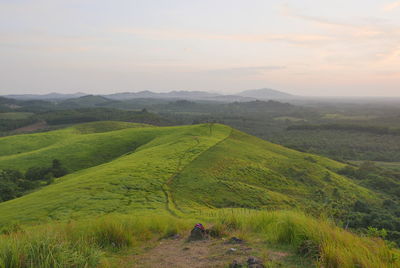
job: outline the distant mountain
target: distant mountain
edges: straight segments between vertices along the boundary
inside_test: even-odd
[[[266,89],[247,90],[237,94],[227,95],[202,91],[177,91],[163,92],[161,93],[149,91],[131,92],[126,92],[103,95],[89,95],[80,92],[72,94],[52,93],[42,95],[36,94],[6,95],[4,97],[20,100],[36,100],[59,101],[63,101],[71,99],[75,99],[85,97],[84,101],[94,101],[94,96],[101,98],[105,98],[109,100],[120,101],[139,99],[181,100],[200,101],[236,102],[245,102],[257,100],[276,100],[293,98],[296,96],[283,92],[265,88]],[[103,101],[97,98],[97,101]],[[91,96],[90,99],[86,96]]]
[[[238,96],[254,98],[259,99],[269,100],[274,99],[283,99],[294,98],[295,96],[288,93],[272,89],[264,88],[260,89],[248,90],[238,93]]]
[[[69,94],[56,93],[52,92],[54,93],[44,94],[25,94],[7,95],[3,96],[5,97],[20,100],[61,100],[81,97],[87,95],[87,94],[81,92]]]
[[[81,97],[68,99],[61,102],[59,105],[64,108],[79,108],[88,107],[105,106],[108,104],[115,102],[115,101],[105,97],[97,95],[86,95]]]
[[[115,100],[121,100],[136,99],[140,98],[141,99],[147,99],[151,98],[156,99],[171,99],[176,100],[180,99],[191,100],[212,100],[219,97],[224,96],[219,94],[206,92],[202,91],[174,91],[163,93],[158,93],[150,91],[143,91],[139,92],[133,92],[117,93],[108,95],[104,95],[104,97]]]

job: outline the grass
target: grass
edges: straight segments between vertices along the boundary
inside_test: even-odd
[[[346,268],[357,267],[400,267],[400,250],[392,248],[382,240],[377,238],[360,237],[352,233],[337,227],[332,223],[326,220],[317,220],[300,212],[284,211],[262,212],[246,210],[221,210],[210,213],[209,217],[215,219],[220,226],[219,229],[228,230],[228,232],[237,231],[247,234],[255,234],[262,237],[269,243],[277,245],[285,245],[303,255],[314,259],[318,267],[342,267]]]
[[[0,119],[14,120],[25,119],[26,119],[32,116],[33,114],[34,113],[24,112],[9,112],[5,113],[0,113]]]
[[[155,133],[151,131],[136,131],[139,129],[143,130],[143,124],[139,124],[116,122],[102,122],[101,124],[97,123],[92,123],[44,133],[40,133],[25,135],[17,135],[0,138],[0,146],[2,149],[0,153],[0,168],[10,168],[24,171],[33,166],[45,166],[56,158],[61,160],[70,171],[74,171],[86,168],[107,162],[125,153],[130,152],[137,147],[153,138]]]
[[[195,218],[187,218],[181,219],[170,216],[151,216],[139,217],[123,215],[112,215],[84,221],[73,221],[36,226],[23,227],[22,231],[18,231],[1,237],[0,248],[0,267],[14,268],[37,267],[110,267],[117,256],[122,256],[133,250],[140,252],[143,245],[155,240],[171,237],[176,234],[186,235],[195,222],[202,220],[207,222],[207,226],[214,225],[227,235],[240,234],[242,238],[251,239],[255,235],[264,242],[264,250],[268,251],[269,247],[282,246],[309,259],[319,267],[400,267],[399,251],[391,248],[383,241],[379,239],[360,237],[336,227],[331,223],[325,220],[316,220],[301,213],[290,211],[260,212],[262,211],[242,210],[217,210],[199,215]],[[306,255],[309,251],[313,255]]]
[[[377,166],[384,169],[394,171],[396,172],[400,172],[400,162],[390,162],[374,161],[370,161],[372,162]],[[363,161],[347,161],[350,163],[358,166],[365,162]]]
[[[115,150],[118,144],[118,139],[129,141],[131,148],[121,146],[125,154],[120,156],[112,161],[76,172],[59,179],[53,184],[40,190],[17,199],[11,200],[0,204],[0,225],[13,221],[26,222],[49,221],[49,220],[87,217],[115,212],[124,213],[145,213],[156,210],[162,213],[169,213],[166,209],[166,194],[162,187],[169,178],[178,172],[180,167],[184,166],[204,151],[231,133],[230,128],[220,125],[215,126],[211,136],[208,125],[198,125],[196,126],[160,128],[156,127],[134,128],[112,131],[113,137],[110,132],[81,135],[89,142],[85,144],[76,144],[72,139],[66,142],[56,143],[53,156],[45,155],[50,153],[48,149],[43,154],[39,148],[34,154],[48,159],[57,158],[66,164],[67,168],[71,168],[71,163],[84,164],[90,159],[96,159],[89,161],[103,162],[102,154],[112,157],[111,149]],[[125,153],[128,150],[132,148],[133,143],[137,147],[134,153]],[[69,160],[68,152],[74,153],[75,157]],[[65,131],[76,131],[74,128]],[[35,161],[44,161],[41,159],[35,159]],[[18,214],[14,209],[18,207]],[[86,150],[90,151],[90,156]]]
[[[378,202],[376,196],[353,182],[335,173],[335,171],[344,165],[322,157],[305,154],[273,144],[234,130],[231,135],[202,154],[183,169],[174,179],[171,188],[178,207],[185,212],[189,212],[200,205],[202,207],[237,207],[279,209],[298,207],[303,209],[309,206],[316,207],[320,204],[326,202],[326,198],[332,198],[336,187],[341,194],[341,200],[350,204],[357,199],[363,200],[369,203]],[[316,196],[318,192],[324,193],[321,197]]]
[[[0,168],[11,168],[25,170],[32,166],[46,166],[55,158],[59,159],[72,173],[37,191],[16,199],[0,203],[0,226],[5,234],[0,237],[0,267],[107,267],[109,256],[129,250],[138,250],[143,244],[181,232],[187,232],[195,221],[201,220],[213,226],[214,233],[221,235],[235,233],[247,238],[260,237],[265,241],[265,246],[284,246],[324,267],[399,267],[398,251],[390,248],[382,240],[356,236],[335,226],[327,220],[311,218],[302,213],[272,210],[293,209],[307,211],[311,208],[329,214],[328,199],[337,200],[350,205],[357,199],[372,205],[383,201],[380,196],[356,184],[351,180],[336,173],[344,164],[319,156],[303,153],[270,143],[219,124],[208,124],[174,127],[155,127],[147,125],[115,122],[96,122],[43,133],[9,136],[0,139]],[[262,211],[223,208],[250,208]]]
[[[325,114],[323,117],[323,118],[328,119],[341,120],[345,120],[364,121],[378,118],[377,116],[369,115],[353,115],[335,114]]]
[[[154,238],[158,238],[168,237],[190,227],[190,221],[186,221],[175,219],[170,216],[162,217],[151,217],[143,218],[114,215],[93,220],[76,222],[72,221],[65,223],[51,224],[26,228],[10,234],[1,236],[0,245],[0,268],[18,268],[33,267],[37,268],[46,267],[107,267],[107,255],[122,251],[139,245]]]
[[[350,180],[335,173],[343,164],[318,156],[306,154],[264,141],[222,125],[208,124],[177,127],[155,127],[127,123],[111,122],[97,122],[44,133],[21,135],[0,138],[1,153],[0,168],[19,168],[23,170],[31,166],[46,166],[57,157],[72,173],[59,179],[53,184],[25,196],[0,204],[0,226],[13,222],[42,222],[66,219],[77,219],[112,213],[124,213],[147,214],[151,212],[178,215],[210,208],[239,207],[275,209],[286,209],[295,207],[303,209],[320,207],[325,212],[326,198],[333,198],[335,191],[340,193],[342,200],[350,204],[357,200],[361,200],[367,203],[379,202],[379,196],[355,184]]]
[[[305,122],[308,120],[301,118],[286,116],[281,116],[279,117],[275,117],[274,120],[281,121],[299,122]]]

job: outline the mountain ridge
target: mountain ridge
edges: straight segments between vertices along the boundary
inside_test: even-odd
[[[109,94],[95,94],[77,93],[71,94],[51,93],[42,95],[38,94],[3,95],[2,97],[10,98],[20,100],[41,100],[56,101],[80,98],[88,96],[97,96],[107,98],[107,99],[120,101],[120,100],[143,99],[165,99],[178,100],[182,99],[189,100],[217,101],[226,102],[236,102],[252,101],[258,99],[271,99],[293,97],[294,96],[281,91],[269,89],[259,89],[257,90],[249,90],[243,91],[237,94],[223,94],[204,91],[177,91],[175,90],[167,92],[156,92],[145,90],[146,91],[130,92],[120,92]],[[258,95],[254,93],[258,91]]]
[[[281,99],[296,98],[297,96],[281,91],[273,89],[267,88],[262,88],[260,89],[246,90],[239,93],[237,95],[245,97],[249,97],[258,99],[267,100],[272,100],[277,99],[277,100]]]

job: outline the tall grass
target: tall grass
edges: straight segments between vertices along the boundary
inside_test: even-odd
[[[212,230],[216,236],[237,233],[250,238],[255,235],[269,243],[277,245],[285,245],[291,248],[300,255],[313,259],[317,267],[337,268],[358,267],[362,268],[379,267],[400,267],[400,255],[399,250],[391,248],[382,240],[377,238],[361,237],[337,227],[328,221],[313,219],[302,213],[289,211],[261,211],[234,209],[230,210],[226,209],[191,216],[198,219],[180,219],[170,216],[144,216],[140,217],[117,215],[112,215],[90,220],[64,223],[56,223],[32,227],[19,228],[14,232],[0,236],[0,268],[13,268],[104,267],[106,256],[118,252],[123,252],[133,247],[138,247],[147,241],[170,237],[179,233],[188,232],[193,225],[200,218],[209,225],[213,225]]]
[[[119,251],[134,246],[138,246],[145,241],[156,238],[162,238],[171,236],[189,228],[193,222],[189,220],[181,220],[166,216],[146,217],[114,216],[101,217],[95,220],[80,222],[75,222],[51,224],[35,227],[31,227],[6,235],[0,236],[0,268],[46,268],[69,267],[100,267],[105,254]]]
[[[282,245],[287,245],[296,250],[299,254],[314,258],[318,267],[335,267],[339,268],[362,267],[368,268],[373,267],[400,267],[400,251],[389,246],[383,240],[378,238],[360,237],[350,232],[337,227],[331,222],[324,220],[316,220],[302,213],[289,211],[281,211],[265,212],[246,210],[222,210],[218,212],[210,214],[210,217],[216,219],[217,224],[222,225],[229,230],[236,230],[246,233],[255,233],[263,237],[267,241]],[[224,229],[221,225],[218,229]]]

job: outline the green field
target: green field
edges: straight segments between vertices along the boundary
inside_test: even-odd
[[[353,115],[335,114],[326,114],[322,117],[326,119],[341,120],[350,120],[361,121],[365,120],[365,121],[378,118],[377,116],[369,115]]]
[[[29,117],[33,115],[33,113],[27,112],[9,112],[5,113],[0,113],[0,119],[14,120],[23,119],[29,118]]]
[[[336,173],[346,165],[320,156],[303,153],[270,143],[220,124],[207,124],[173,127],[154,127],[149,125],[117,122],[96,122],[43,133],[10,136],[0,138],[0,169],[15,169],[24,171],[33,166],[43,166],[58,158],[70,172],[53,183],[27,195],[0,204],[0,224],[6,231],[20,225],[46,224],[37,231],[46,237],[47,226],[59,226],[49,236],[49,248],[58,241],[65,247],[59,250],[82,256],[84,264],[75,267],[98,267],[102,258],[93,256],[104,250],[101,243],[121,243],[125,246],[134,246],[155,236],[161,238],[168,232],[176,233],[186,229],[196,220],[207,221],[221,232],[228,231],[255,237],[259,234],[269,243],[288,246],[293,250],[303,246],[304,241],[314,241],[316,250],[322,255],[318,262],[331,267],[369,267],[368,262],[387,267],[398,267],[396,261],[387,256],[398,252],[385,247],[384,242],[360,238],[334,226],[330,219],[334,214],[346,210],[342,207],[358,202],[372,206],[381,206],[383,196],[361,186],[355,181]],[[97,219],[109,214],[136,218],[163,217],[157,226],[146,231],[149,235],[144,238],[137,234],[143,228],[128,221],[124,224],[113,221],[106,231],[112,233],[102,242],[94,241],[86,236],[96,237]],[[25,248],[25,244],[18,244],[11,232],[0,246],[0,260],[21,254],[27,255],[34,246]],[[264,212],[273,210],[290,210],[303,211],[329,219],[318,221],[298,212]],[[25,231],[22,240],[28,243],[35,243],[34,229],[23,227]],[[77,237],[69,235],[73,227],[88,248],[76,248]],[[226,214],[226,209],[246,209],[232,217]],[[180,225],[167,232],[167,222]],[[352,251],[348,241],[361,247],[358,251]],[[68,227],[63,225],[72,220],[76,222],[77,226]],[[36,267],[68,267],[48,264]],[[10,246],[16,247],[14,253],[7,251]],[[137,237],[137,244],[132,242],[130,237]],[[59,252],[53,252],[57,260]]]

